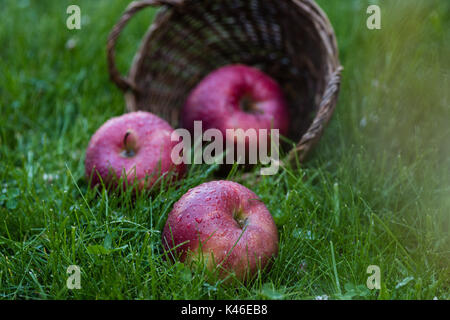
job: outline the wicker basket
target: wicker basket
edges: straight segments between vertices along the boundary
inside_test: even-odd
[[[340,85],[340,74],[342,69],[339,62],[335,35],[327,16],[312,0],[146,0],[131,3],[109,35],[107,49],[110,77],[125,94],[128,111],[145,110],[155,113],[169,121],[174,126],[178,126],[179,112],[191,90],[203,77],[221,66],[233,63],[240,63],[258,67],[278,81],[283,89],[289,105],[291,118],[289,138],[299,142],[289,154],[289,158],[303,160],[310,149],[319,139],[335,108]],[[115,45],[119,35],[129,20],[139,11],[147,6],[161,6],[160,10],[144,38],[127,77],[122,76],[116,68],[114,56]]]

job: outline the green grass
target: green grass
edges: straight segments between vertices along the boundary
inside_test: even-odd
[[[331,298],[398,299],[449,299],[450,135],[449,79],[450,61],[450,5],[448,1],[325,1],[319,1],[333,23],[338,37],[342,63],[345,68],[341,93],[336,112],[320,143],[302,169],[282,169],[278,175],[264,178],[258,183],[246,178],[243,183],[259,195],[274,216],[280,235],[280,251],[272,269],[248,284],[227,285],[207,278],[202,268],[191,271],[181,263],[171,264],[164,259],[161,247],[161,231],[173,204],[190,188],[215,178],[215,167],[195,166],[181,184],[134,197],[129,193],[118,196],[99,188],[90,191],[84,178],[84,153],[90,137],[104,121],[124,112],[123,96],[108,79],[105,52],[106,36],[128,2],[127,1],[4,1],[0,15],[0,207],[0,298],[77,299],[311,299],[324,294]],[[119,68],[125,71],[154,12],[147,10],[131,23],[118,46]],[[81,6],[84,24],[80,31],[69,31],[65,26],[67,6],[74,2]],[[366,27],[366,9],[369,3],[380,3],[382,10],[382,30],[370,32]],[[81,290],[68,290],[66,268],[74,264],[82,267]],[[366,285],[368,265],[378,265],[381,270],[381,290],[367,290]],[[70,51],[65,47],[69,38],[77,42]],[[230,179],[240,180],[242,172],[238,171]]]

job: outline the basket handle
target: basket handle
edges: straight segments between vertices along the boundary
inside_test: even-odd
[[[167,5],[171,6],[179,4],[183,2],[183,0],[145,0],[141,1],[134,1],[128,5],[125,11],[108,36],[107,45],[107,52],[108,70],[110,75],[110,79],[123,91],[131,90],[136,92],[138,89],[130,79],[125,76],[121,75],[117,68],[115,61],[115,48],[118,37],[131,18],[142,9],[151,6],[158,6]]]

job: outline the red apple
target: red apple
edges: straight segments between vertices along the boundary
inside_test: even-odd
[[[217,270],[222,278],[226,277],[230,272],[234,272],[237,278],[241,280],[249,279],[256,274],[258,269],[266,267],[278,251],[278,235],[276,226],[270,213],[262,201],[260,201],[255,193],[240,184],[229,181],[212,181],[198,186],[188,191],[174,206],[168,217],[163,233],[163,244],[166,251],[171,250],[169,254],[179,257],[181,262],[205,261],[209,270]]]
[[[171,142],[171,135],[174,130],[166,121],[148,112],[133,112],[111,119],[101,126],[92,137],[87,150],[85,162],[85,172],[88,179],[92,178],[92,185],[100,184],[100,177],[106,185],[117,185],[118,177],[123,177],[125,172],[128,181],[124,181],[124,185],[132,185],[137,178],[139,189],[150,188],[161,175],[181,176],[185,169],[184,164],[174,165],[171,158],[172,147],[178,142]]]
[[[257,69],[243,65],[230,65],[218,69],[210,74],[199,83],[190,94],[183,108],[181,115],[182,126],[193,132],[194,128],[194,121],[202,121],[203,129],[219,129],[225,138],[227,129],[255,129],[258,133],[260,129],[278,129],[281,135],[287,135],[289,119],[288,108],[281,89],[275,80]],[[248,150],[248,139],[245,144]]]

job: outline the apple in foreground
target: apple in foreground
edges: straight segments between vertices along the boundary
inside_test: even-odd
[[[235,273],[237,279],[245,281],[250,279],[257,273],[258,269],[264,269],[278,253],[278,232],[272,216],[264,204],[255,193],[240,184],[229,181],[211,181],[191,189],[176,202],[168,217],[162,236],[163,246],[170,256],[179,258],[181,262],[190,263],[202,260],[210,271],[217,270],[221,278],[227,277],[231,272]]]
[[[126,178],[123,182],[125,186],[132,186],[137,178],[140,190],[151,187],[162,175],[174,178],[182,176],[185,169],[184,164],[176,165],[172,162],[171,155],[172,147],[177,143],[171,141],[171,135],[174,130],[167,122],[153,114],[148,112],[139,111],[126,114],[109,120],[97,130],[90,140],[86,154],[85,165],[85,174],[94,186],[102,181],[107,186],[117,186],[119,179],[126,174]]]
[[[229,65],[218,69],[207,76],[195,87],[188,97],[181,113],[181,122],[184,128],[194,132],[194,121],[202,121],[203,130],[212,129],[218,129],[222,134],[226,143],[226,129],[244,129],[242,130],[255,129],[258,133],[260,129],[279,129],[280,135],[286,135],[288,131],[289,119],[288,108],[282,90],[275,80],[256,68],[238,64],[236,65]],[[245,144],[248,150],[248,139]],[[237,143],[236,139],[232,143]]]

